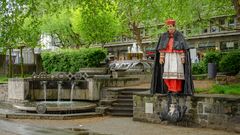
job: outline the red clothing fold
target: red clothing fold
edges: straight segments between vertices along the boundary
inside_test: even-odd
[[[159,50],[159,52],[164,52],[167,53],[165,52],[172,53],[170,52],[182,53],[185,51],[183,50],[174,50],[173,47],[174,41],[173,34],[168,35],[170,36],[166,49],[162,50]]]
[[[168,88],[168,91],[170,91],[178,93],[182,91],[182,80],[172,79],[164,79],[164,81]]]

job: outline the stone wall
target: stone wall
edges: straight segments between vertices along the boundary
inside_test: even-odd
[[[8,100],[25,100],[29,92],[29,84],[28,80],[21,78],[12,78],[8,79]]]
[[[43,100],[44,98],[44,92],[43,88],[39,86],[39,88],[36,86],[36,88],[34,88],[33,84],[31,84],[29,79],[17,78],[10,78],[8,81],[8,99],[9,101],[13,101],[18,100],[18,101],[31,100]],[[97,87],[95,83],[92,79],[89,79],[87,85],[88,83],[88,89],[79,89],[77,86],[73,91],[73,100],[99,100],[99,89],[95,88]],[[57,87],[53,89],[51,88],[47,85],[47,90],[46,88],[47,95],[46,93],[47,99],[48,100],[53,100],[57,99],[58,95],[58,91]],[[61,99],[67,100],[69,99],[70,101],[70,94],[71,88],[65,89],[67,88],[62,88],[61,91]],[[39,85],[38,83],[35,83],[35,85]]]
[[[184,121],[175,124],[180,125],[184,123],[189,126],[193,125],[197,125],[203,127],[208,127],[216,129],[232,130],[233,131],[240,132],[240,96],[220,95],[209,95],[196,95],[193,97],[188,97],[186,104],[188,108]],[[162,123],[159,117],[159,112],[161,112],[166,105],[167,99],[165,95],[158,95],[142,94],[138,94],[134,96],[133,120],[140,121],[155,123]],[[180,99],[180,104],[182,104],[184,100]]]
[[[0,101],[6,101],[8,96],[8,85],[6,84],[0,84]]]
[[[91,100],[95,101],[101,99],[103,94],[103,88],[108,87],[124,87],[126,86],[139,84],[139,78],[107,78],[103,76],[98,76],[90,78],[86,78],[85,82],[75,86],[73,93],[73,100]],[[33,81],[28,79],[16,78],[10,78],[8,81],[8,91],[9,97],[8,95],[8,100],[43,100],[44,98],[44,93],[43,86],[41,86],[40,81]],[[58,93],[57,81],[49,80],[48,79],[47,90],[47,100],[53,100],[57,99]],[[70,99],[71,83],[68,87],[66,86],[62,86],[61,99],[67,100]]]

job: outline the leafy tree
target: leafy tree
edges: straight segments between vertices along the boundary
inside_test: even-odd
[[[173,0],[169,1],[165,0],[154,0],[146,1],[136,0],[138,1],[130,0],[118,0],[118,11],[123,21],[124,26],[128,26],[128,28],[131,32],[134,38],[143,51],[145,50],[142,45],[143,38],[141,35],[141,28],[144,24],[145,28],[153,25],[160,24],[160,28],[162,29],[158,30],[159,27],[152,27],[157,32],[153,32],[152,37],[156,37],[156,35],[165,30],[165,27],[162,27],[166,19],[171,18],[175,19],[177,22],[177,26],[181,28],[189,27],[195,31],[199,32],[199,30],[208,25],[211,17],[222,15],[233,15],[234,11],[231,1],[219,0]],[[191,25],[194,24],[194,26]]]
[[[20,28],[19,43],[18,41],[17,45],[20,50],[21,60],[20,59],[21,69],[21,77],[24,77],[23,68],[23,59],[22,52],[24,47],[26,47],[31,48],[33,55],[34,56],[35,56],[34,52],[34,48],[38,46],[39,44],[40,37],[41,33],[39,27],[39,23],[40,23],[38,19],[34,19],[36,18],[30,16],[25,18],[22,27]],[[35,62],[35,57],[33,57],[33,58]]]
[[[0,46],[3,50],[3,52],[6,52],[8,49],[9,55],[9,67],[8,76],[11,77],[12,77],[13,73],[12,66],[12,49],[16,47],[16,43],[18,42],[19,38],[21,24],[23,23],[24,19],[27,15],[27,12],[23,12],[27,9],[22,5],[26,4],[22,1],[8,0],[4,0],[0,2],[0,37],[1,35],[0,42]]]
[[[47,14],[42,17],[43,24],[42,22],[41,29],[42,33],[45,33],[60,40],[60,44],[55,44],[56,46],[60,45],[60,47],[80,46],[82,45],[82,42],[79,34],[75,33],[73,30],[71,22],[70,23],[71,12],[67,10],[63,10],[59,13],[53,14]]]
[[[237,21],[239,25],[240,21],[240,0],[232,0],[233,5],[235,10],[235,12],[237,16]],[[239,26],[238,24],[237,29],[240,29],[240,25]]]
[[[9,69],[8,73],[9,77],[12,77],[13,73],[12,68],[12,49],[21,46],[20,48],[22,48],[23,44],[28,47],[32,47],[32,48],[37,45],[39,34],[40,34],[36,26],[37,26],[39,21],[38,22],[36,11],[36,6],[35,1],[12,0],[11,0],[4,0],[0,2],[0,37],[1,35],[0,42],[0,46],[3,50],[3,53],[9,52]],[[21,58],[22,63],[23,61],[22,56]],[[22,70],[23,72],[23,67]]]
[[[86,42],[90,44],[93,43],[99,43],[104,44],[111,41],[112,40],[118,35],[119,35],[120,29],[121,27],[119,18],[117,16],[114,3],[104,3],[104,0],[100,0],[90,3],[85,3],[82,8],[79,8],[73,12],[73,16],[71,20],[73,25],[74,31],[75,32],[79,34],[84,40]]]
[[[159,23],[159,18],[157,14],[161,13],[161,8],[158,6],[161,5],[161,4],[159,0],[144,1],[124,0],[119,0],[118,2],[117,0],[118,7],[118,11],[119,15],[121,18],[123,27],[129,29],[124,31],[126,31],[126,35],[129,31],[130,33],[130,34],[124,36],[128,36],[131,37],[131,34],[136,41],[138,46],[139,45],[143,51],[144,50],[145,50],[142,45],[142,42],[143,38],[141,35],[141,31],[140,27],[144,25],[146,27],[153,25],[155,25]]]

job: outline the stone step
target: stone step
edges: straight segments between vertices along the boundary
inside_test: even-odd
[[[112,106],[115,107],[133,107],[133,103],[132,102],[130,103],[113,103]]]
[[[111,111],[124,112],[132,112],[133,111],[133,107],[112,107],[108,109]]]
[[[118,103],[123,102],[121,103],[125,102],[123,103],[129,102],[133,102],[133,99],[125,99],[119,98],[121,99],[117,99],[116,102]]]
[[[118,92],[118,93],[122,92],[125,93],[129,93],[140,92],[149,91],[150,88],[134,88],[122,87],[116,88],[118,87],[110,87],[105,89],[112,92]]]
[[[117,100],[115,99],[103,99],[99,101],[100,105],[110,105]]]
[[[133,97],[133,95],[126,95],[128,94],[124,95],[120,94],[122,95],[118,95],[119,100],[120,98],[123,99],[132,99]]]
[[[126,90],[118,92],[123,95],[132,95],[136,93],[145,93],[149,90]]]
[[[100,107],[96,107],[95,110],[96,113],[105,114],[106,114],[109,109],[109,107],[103,106],[98,106]]]
[[[110,115],[115,116],[119,116],[132,117],[133,115],[133,113],[125,112],[113,112],[115,113],[111,113]]]

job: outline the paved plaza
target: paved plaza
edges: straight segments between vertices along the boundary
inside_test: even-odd
[[[191,128],[175,126],[170,125],[154,124],[133,121],[131,117],[114,117],[107,116],[103,117],[97,117],[80,119],[72,120],[25,120],[21,119],[3,120],[0,121],[1,126],[0,127],[0,131],[1,135],[27,135],[25,134],[34,135],[39,135],[44,134],[57,135],[61,134],[62,135],[66,134],[81,135],[81,134],[74,133],[67,131],[70,129],[80,129],[85,130],[91,132],[95,132],[90,135],[95,135],[94,133],[104,134],[121,135],[238,135],[238,133],[229,132],[222,130],[216,130],[204,128]],[[12,130],[14,125],[16,130]]]

